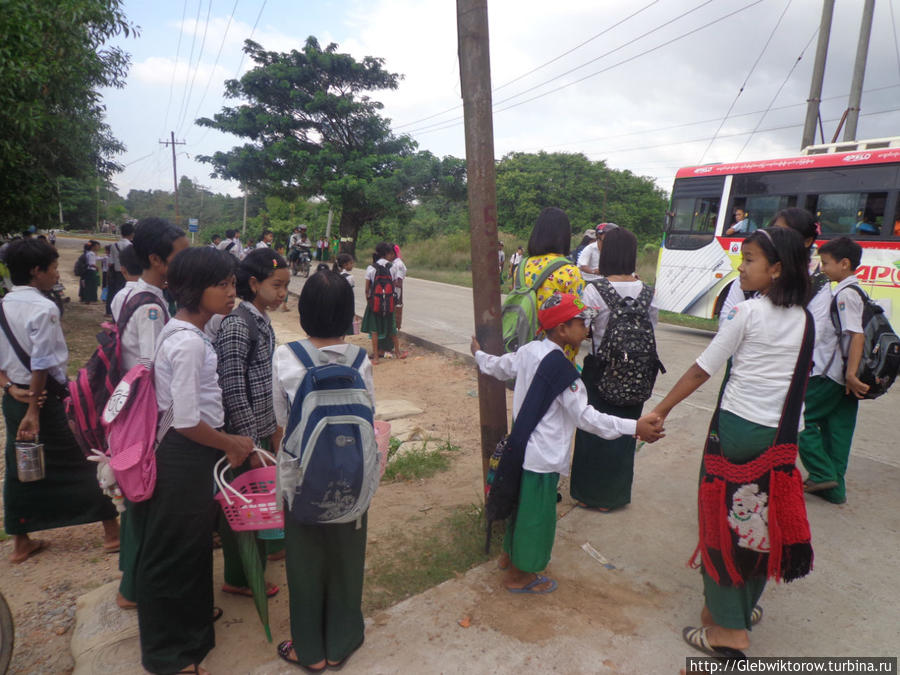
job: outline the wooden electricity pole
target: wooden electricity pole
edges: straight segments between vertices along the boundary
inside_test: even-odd
[[[471,255],[475,328],[478,341],[486,352],[498,355],[503,353],[500,314],[500,274],[498,264],[498,244],[493,133],[488,20],[486,0],[457,0],[458,53],[464,113],[467,168],[468,207],[471,237]],[[505,387],[502,382],[479,373],[478,384],[483,470],[486,479],[489,458],[507,429]]]
[[[180,216],[179,212],[178,191],[178,183],[176,163],[176,145],[185,145],[186,141],[176,142],[174,138],[174,131],[171,131],[171,141],[159,141],[159,143],[167,146],[171,145],[172,151],[173,172],[174,186],[175,212],[175,225],[179,223]]]

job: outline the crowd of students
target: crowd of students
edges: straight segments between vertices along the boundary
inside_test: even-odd
[[[722,368],[726,373],[703,458],[700,488],[700,563],[704,593],[700,628],[685,628],[684,640],[706,654],[731,657],[749,645],[749,629],[763,617],[758,602],[768,578],[790,579],[805,575],[813,563],[801,483],[794,467],[797,446],[810,475],[805,490],[838,504],[846,500],[845,477],[858,401],[868,388],[855,377],[862,351],[862,298],[852,291],[861,248],[847,238],[832,239],[815,252],[815,219],[798,208],[779,212],[770,226],[744,238],[738,289],[752,298],[736,297],[709,346],[650,413],[643,410],[660,366],[652,337],[658,314],[651,289],[635,276],[637,240],[630,231],[606,222],[596,228],[575,266],[568,259],[572,226],[563,210],[549,207],[539,215],[520,265],[522,283],[534,287],[542,335],[503,357],[484,353],[473,336],[472,351],[480,371],[503,380],[515,379],[513,419],[534,427],[526,443],[518,508],[508,524],[500,565],[509,592],[542,594],[554,591],[558,582],[544,575],[555,537],[558,480],[572,470],[570,493],[579,507],[610,512],[630,504],[637,441],[658,441],[671,410]],[[199,665],[215,644],[212,563],[214,530],[221,536],[225,565],[224,592],[251,596],[230,527],[213,507],[213,466],[224,454],[236,475],[257,465],[254,447],[279,452],[292,405],[308,368],[289,345],[277,347],[268,312],[284,305],[290,279],[289,263],[265,242],[241,256],[226,246],[190,248],[183,231],[162,219],[148,217],[123,234],[112,268],[123,276],[108,306],[118,326],[124,368],[152,363],[161,429],[156,455],[157,484],[150,500],[126,504],[120,522],[73,438],[63,413],[68,355],[58,307],[42,293],[58,283],[58,253],[49,243],[30,238],[13,242],[5,253],[13,287],[0,305],[0,381],[6,425],[5,530],[14,537],[11,561],[20,563],[47,546],[30,532],[82,523],[103,522],[105,549],[120,552],[119,607],[138,610],[143,666],[152,673],[205,673]],[[292,635],[277,648],[280,657],[313,673],[341,666],[365,639],[361,607],[367,517],[337,525],[315,525],[292,520],[288,506],[283,541],[259,543],[262,557],[285,554]],[[300,324],[322,363],[344,363],[353,347],[344,341],[354,323],[353,257],[343,254],[308,278],[299,297]],[[386,351],[405,359],[399,343],[405,270],[398,246],[380,242],[365,273],[366,310],[360,328],[371,336],[371,358],[362,353],[355,363],[374,411],[372,368]],[[15,443],[39,439],[46,447],[46,479],[30,483],[17,481]],[[635,338],[638,331],[649,337],[647,359],[637,365],[610,360],[617,340]],[[539,415],[534,404],[546,385],[540,366],[549,359],[568,382]],[[832,297],[837,297],[842,334],[835,333],[829,314]],[[587,338],[591,349],[579,375],[575,359]],[[621,326],[626,306],[635,322],[623,339]],[[279,460],[279,482],[290,485],[285,463]],[[777,513],[778,527],[769,528],[765,513]]]

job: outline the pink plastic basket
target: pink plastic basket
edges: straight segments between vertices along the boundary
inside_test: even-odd
[[[219,491],[215,498],[221,506],[231,528],[235,531],[258,530],[284,528],[284,514],[281,510],[276,488],[276,469],[273,457],[268,453],[258,449],[256,451],[264,461],[268,460],[272,464],[242,473],[229,484],[224,476],[228,468],[227,458],[221,458],[214,468],[214,475]]]

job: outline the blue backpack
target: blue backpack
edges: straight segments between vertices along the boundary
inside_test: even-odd
[[[294,397],[278,463],[278,482],[291,517],[304,524],[336,524],[356,521],[364,515],[379,484],[379,461],[373,423],[374,409],[359,370],[366,352],[353,344],[337,362],[332,362],[306,339],[288,345],[307,371]]]

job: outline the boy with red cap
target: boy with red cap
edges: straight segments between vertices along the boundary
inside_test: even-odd
[[[507,570],[503,583],[510,592],[539,594],[553,592],[558,582],[541,574],[549,561],[555,536],[557,487],[560,474],[568,475],[571,441],[576,427],[608,439],[634,434],[642,440],[652,442],[663,436],[662,424],[657,416],[650,413],[637,420],[624,419],[601,413],[588,404],[587,396],[574,365],[564,356],[563,347],[569,344],[577,350],[588,334],[588,326],[596,311],[571,294],[553,294],[541,308],[537,317],[547,337],[527,343],[515,352],[498,357],[482,352],[476,337],[472,337],[471,350],[481,372],[501,380],[516,379],[513,401],[513,417],[516,422],[533,428],[526,444],[518,506],[514,517],[508,524],[500,567]],[[525,397],[533,386],[547,386],[542,375],[549,370],[555,378],[563,377],[567,385],[538,420],[530,403],[540,397]]]

